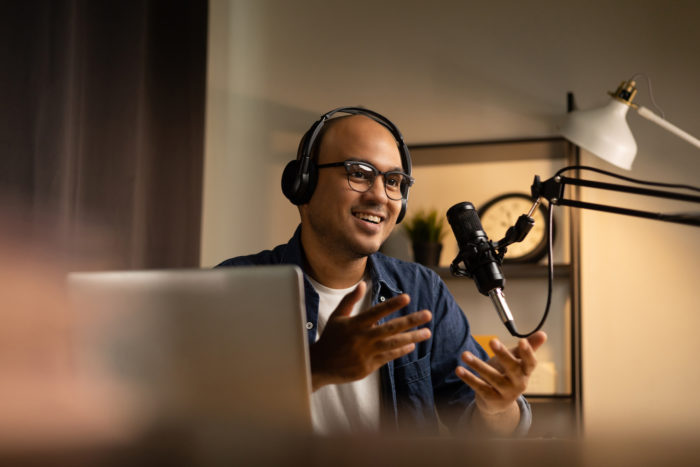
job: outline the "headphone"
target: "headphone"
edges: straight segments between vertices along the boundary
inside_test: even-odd
[[[320,117],[302,137],[298,150],[297,159],[289,162],[283,172],[281,183],[283,193],[293,204],[298,205],[308,203],[312,196],[318,180],[318,171],[316,162],[312,160],[312,152],[323,127],[328,120],[337,113],[342,113],[354,115],[363,115],[379,123],[391,132],[397,143],[401,158],[403,170],[410,176],[412,165],[409,151],[398,128],[388,119],[380,114],[371,110],[357,107],[341,107],[330,111]],[[407,187],[402,197],[402,204],[396,223],[400,223],[405,215],[409,188]]]

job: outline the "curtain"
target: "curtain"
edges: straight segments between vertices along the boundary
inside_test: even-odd
[[[207,21],[207,1],[177,1],[19,0],[2,2],[0,6],[1,67],[0,106],[0,200],[5,218],[20,218],[25,232],[51,239],[73,251],[92,245],[104,255],[103,268],[128,269],[191,267],[199,265],[203,156]]]

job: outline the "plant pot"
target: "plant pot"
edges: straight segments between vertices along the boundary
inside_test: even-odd
[[[429,242],[430,243],[417,243],[413,244],[414,260],[416,262],[430,267],[434,267],[438,266],[442,248],[442,244]]]

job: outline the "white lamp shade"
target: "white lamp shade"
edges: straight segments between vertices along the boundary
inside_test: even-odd
[[[623,169],[630,170],[637,151],[637,146],[626,120],[626,115],[630,106],[612,98],[610,103],[603,107],[589,110],[571,112],[561,130],[562,135],[567,139],[604,160]]]

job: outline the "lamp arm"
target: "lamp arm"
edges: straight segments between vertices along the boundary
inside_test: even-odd
[[[700,217],[690,215],[676,214],[668,214],[646,211],[637,210],[619,207],[566,199],[561,199],[557,201],[556,205],[567,206],[579,208],[626,215],[637,217],[669,222],[687,225],[691,225],[700,227]]]
[[[648,196],[656,198],[671,199],[700,203],[700,196],[666,191],[641,188],[582,179],[578,179],[557,175],[547,180],[543,181],[536,175],[531,189],[533,198],[545,197],[552,205],[560,205],[627,215],[689,225],[700,226],[700,216],[658,213],[631,209],[621,207],[597,204],[568,199],[564,197],[564,189],[567,184],[594,188],[612,191],[624,192]]]
[[[563,186],[568,185],[581,186],[613,191],[623,192],[648,196],[659,198],[676,200],[700,203],[700,196],[683,193],[630,186],[628,185],[614,184],[610,183],[563,176],[559,176],[559,181]]]
[[[657,115],[645,107],[640,106],[636,109],[639,115],[649,120],[693,145],[700,148],[700,140],[672,124],[663,118]]]

